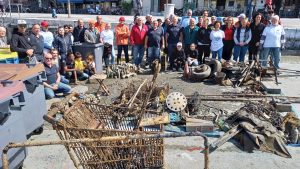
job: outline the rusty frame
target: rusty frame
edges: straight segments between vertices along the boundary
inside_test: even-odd
[[[51,145],[65,145],[65,146],[71,143],[91,143],[95,142],[114,141],[118,141],[135,139],[152,138],[169,138],[180,137],[195,136],[199,136],[203,138],[204,140],[204,145],[205,149],[203,150],[204,154],[204,169],[209,169],[209,144],[208,139],[203,133],[199,132],[182,132],[180,133],[167,133],[151,134],[147,134],[143,133],[134,135],[120,136],[104,137],[97,139],[72,139],[68,140],[46,141],[27,141],[23,143],[11,143],[6,146],[3,150],[2,157],[3,169],[9,169],[9,163],[8,152],[10,149],[22,147],[44,146]],[[80,166],[75,164],[74,164],[77,169]]]

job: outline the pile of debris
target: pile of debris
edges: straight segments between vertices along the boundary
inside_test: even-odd
[[[137,69],[135,65],[130,63],[124,63],[120,65],[112,65],[108,67],[107,66],[106,73],[107,77],[110,78],[114,78],[123,79],[132,77],[136,76],[136,71]]]
[[[214,80],[217,84],[225,86],[231,86],[235,87],[253,85],[259,85],[262,77],[275,75],[275,79],[277,83],[277,74],[276,70],[272,64],[269,68],[263,68],[258,61],[254,61],[247,65],[245,64],[241,64],[231,61],[221,63],[217,60],[207,60],[206,63],[199,66],[189,67],[186,63],[183,77],[187,78],[193,81],[200,82],[206,79],[210,79]]]

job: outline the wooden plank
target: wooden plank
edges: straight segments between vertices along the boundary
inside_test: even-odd
[[[146,118],[142,119],[139,127],[150,126],[160,124],[166,124],[170,123],[170,118],[168,114],[166,114],[164,115],[150,118]]]
[[[278,112],[292,112],[292,105],[291,104],[281,103],[275,103],[275,107]]]
[[[261,81],[262,88],[263,87],[266,91],[267,93],[272,94],[281,94],[281,88],[277,85],[276,85],[274,81]]]
[[[187,118],[186,121],[186,131],[189,132],[193,132],[197,131],[202,132],[212,132],[214,130],[214,126],[212,122],[210,121],[198,119],[191,118]]]

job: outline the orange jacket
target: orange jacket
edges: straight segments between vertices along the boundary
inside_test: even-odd
[[[119,45],[128,45],[130,35],[130,31],[128,26],[124,24],[123,25],[119,24],[115,27],[116,39],[116,44]]]
[[[101,23],[100,25],[97,21],[95,24],[95,28],[97,29],[98,33],[100,33],[105,29],[106,23],[105,22],[101,22]]]

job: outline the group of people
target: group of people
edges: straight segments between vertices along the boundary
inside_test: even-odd
[[[56,35],[49,31],[49,23],[46,21],[33,25],[30,34],[26,33],[27,24],[25,20],[18,20],[18,30],[13,33],[10,43],[11,51],[17,52],[20,63],[30,63],[43,62],[45,66],[48,79],[45,83],[45,89],[46,97],[50,98],[54,97],[55,92],[61,90],[69,92],[71,88],[67,85],[71,79],[76,83],[80,80],[87,79],[95,73],[96,66],[93,55],[83,56],[78,52],[73,52],[72,45],[78,42],[83,43],[104,43],[103,59],[106,66],[116,64],[120,64],[122,52],[124,51],[126,64],[130,61],[128,50],[130,44],[132,47],[132,61],[139,71],[146,53],[146,66],[151,64],[154,60],[161,58],[161,52],[167,53],[169,60],[169,69],[181,71],[186,63],[192,66],[196,66],[205,63],[205,59],[212,54],[212,58],[221,61],[229,62],[233,55],[233,60],[244,64],[247,51],[249,52],[249,62],[260,59],[262,66],[267,66],[268,57],[271,53],[275,68],[279,68],[280,54],[280,48],[284,47],[285,40],[283,27],[279,23],[279,17],[270,9],[268,18],[263,18],[263,15],[259,13],[255,14],[251,22],[246,18],[245,14],[239,14],[237,22],[234,22],[234,18],[229,16],[224,19],[224,24],[214,16],[208,17],[208,11],[204,11],[202,16],[196,18],[192,16],[192,10],[188,10],[188,17],[182,17],[181,23],[176,15],[172,15],[163,22],[161,19],[155,20],[151,15],[147,15],[144,22],[142,16],[135,16],[132,24],[126,25],[124,16],[119,18],[119,23],[112,29],[110,23],[103,22],[101,16],[97,16],[95,20],[88,20],[88,27],[85,27],[83,19],[79,19],[76,27],[69,25],[60,26],[57,31]],[[115,57],[115,52],[114,47],[115,43],[117,47],[117,57]],[[0,44],[6,39],[0,37]],[[4,32],[5,28],[0,28],[0,32]],[[259,50],[260,54],[258,59]]]

